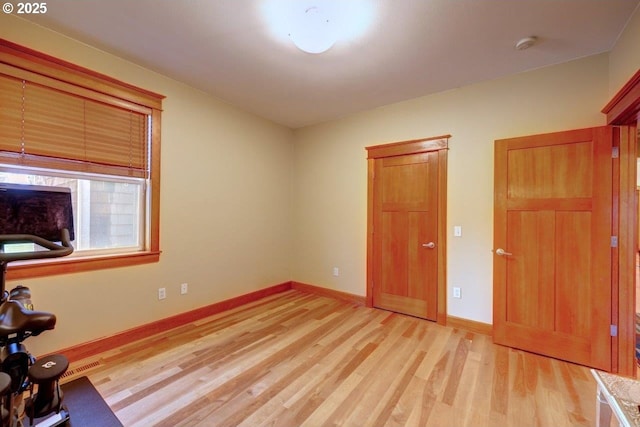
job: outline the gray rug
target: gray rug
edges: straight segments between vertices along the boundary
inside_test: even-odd
[[[63,397],[63,402],[70,414],[70,421],[65,425],[75,427],[124,427],[118,419],[88,378],[84,376],[62,385]]]

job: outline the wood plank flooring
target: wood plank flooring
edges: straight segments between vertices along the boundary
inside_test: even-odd
[[[438,325],[431,322],[292,290],[72,364],[65,382],[86,374],[125,426],[528,426],[594,426],[596,387],[587,368],[495,345],[490,337]]]

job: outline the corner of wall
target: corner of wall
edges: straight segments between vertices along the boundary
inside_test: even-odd
[[[640,67],[640,49],[637,48],[640,41],[640,4],[639,4],[627,23],[625,27],[613,48],[609,53],[609,93],[611,99],[637,71]]]

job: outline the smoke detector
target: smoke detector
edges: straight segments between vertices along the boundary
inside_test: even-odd
[[[515,48],[518,50],[525,50],[531,47],[536,43],[538,39],[534,36],[529,36],[531,37],[526,37],[521,39],[516,43]]]

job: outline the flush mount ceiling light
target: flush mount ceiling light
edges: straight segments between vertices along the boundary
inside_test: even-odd
[[[525,50],[533,46],[537,41],[537,37],[533,36],[523,38],[518,41],[514,47],[518,50]]]
[[[308,53],[317,54],[325,52],[333,46],[337,38],[334,21],[329,15],[327,10],[314,5],[315,6],[306,7],[298,13],[295,20],[291,23],[292,27],[289,36],[295,45],[301,50]]]
[[[269,35],[281,45],[289,48],[295,45],[299,49],[307,53],[318,54],[326,51],[339,44],[345,46],[344,42],[351,42],[364,37],[372,31],[374,23],[378,18],[378,12],[372,0],[261,0],[260,5],[260,13]]]

